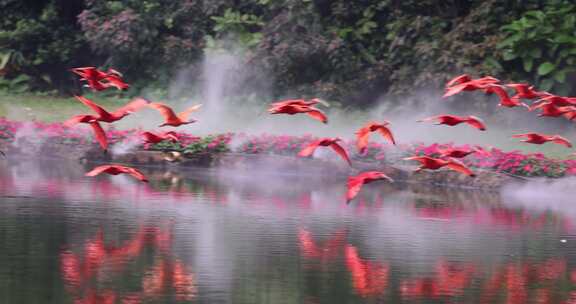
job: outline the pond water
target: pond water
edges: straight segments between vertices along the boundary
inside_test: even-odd
[[[498,193],[466,192],[418,186],[371,183],[349,206],[344,202],[345,181],[330,182],[304,177],[202,170],[154,169],[145,170],[152,183],[140,184],[125,176],[83,177],[90,166],[53,160],[31,161],[3,161],[0,174],[0,303],[431,303],[576,303],[576,267],[573,216],[511,200],[503,201]]]

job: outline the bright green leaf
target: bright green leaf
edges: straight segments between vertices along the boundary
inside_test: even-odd
[[[553,71],[556,67],[553,63],[547,62],[545,62],[538,67],[538,75],[543,76],[548,74]]]

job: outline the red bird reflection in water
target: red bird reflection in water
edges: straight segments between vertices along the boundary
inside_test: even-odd
[[[194,275],[188,272],[183,264],[179,260],[169,261],[162,259],[158,259],[152,269],[146,273],[142,283],[143,293],[145,297],[149,299],[158,298],[167,292],[168,287],[172,287],[176,294],[176,299],[179,301],[191,301],[195,296],[197,291],[195,285]]]
[[[302,255],[305,259],[319,259],[322,263],[329,262],[333,262],[342,252],[347,234],[346,230],[339,230],[332,235],[328,240],[324,241],[321,245],[314,241],[310,232],[301,228],[299,231],[298,236],[300,251]]]
[[[403,297],[412,298],[412,297],[423,298],[438,298],[444,296],[455,296],[462,293],[467,286],[471,283],[471,279],[475,272],[475,267],[468,264],[463,265],[455,263],[449,263],[445,261],[439,261],[436,266],[436,275],[432,277],[414,279],[412,280],[405,280],[401,282],[401,293]]]
[[[195,297],[196,289],[193,274],[187,270],[184,264],[174,257],[171,251],[171,230],[157,227],[150,227],[142,226],[131,239],[125,242],[120,246],[105,246],[103,232],[99,231],[95,237],[85,243],[83,252],[75,254],[70,250],[65,250],[61,255],[61,271],[66,288],[72,295],[75,303],[81,304],[96,303],[142,303],[146,297],[156,298],[169,292],[173,291],[178,301],[190,301]],[[147,244],[159,250],[156,255],[156,264],[149,270],[144,273],[149,275],[144,277],[142,283],[143,290],[141,292],[121,293],[115,290],[99,290],[93,284],[102,285],[104,281],[115,280],[127,271],[127,266],[144,253],[145,248]]]
[[[347,245],[345,251],[346,265],[351,274],[354,288],[357,294],[363,297],[372,297],[384,294],[388,285],[389,273],[389,265],[376,262],[367,261],[359,256],[357,248],[351,245]]]

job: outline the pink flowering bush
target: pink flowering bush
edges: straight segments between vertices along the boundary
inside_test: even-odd
[[[548,177],[560,177],[568,175],[576,175],[576,160],[563,160],[547,158],[541,153],[531,153],[525,154],[519,151],[512,151],[506,152],[496,148],[487,149],[483,149],[477,146],[463,145],[457,147],[452,144],[435,144],[429,145],[419,144],[415,144],[405,152],[410,155],[424,155],[434,157],[440,157],[439,149],[457,148],[466,149],[475,149],[478,151],[462,159],[462,162],[471,167],[496,171],[522,176],[531,177],[543,176]]]
[[[395,146],[371,142],[364,153],[358,153],[354,141],[348,140],[338,142],[348,151],[351,158],[357,161],[385,163],[397,163],[402,162],[402,158],[414,155],[425,155],[433,157],[440,157],[440,150],[454,148],[477,150],[460,161],[471,167],[527,177],[551,177],[576,176],[576,159],[556,159],[548,158],[541,153],[522,153],[518,151],[505,151],[495,148],[486,149],[476,146],[466,145],[456,146],[451,143],[426,145],[421,143]],[[140,149],[162,151],[179,151],[189,155],[218,153],[231,151],[250,154],[270,154],[295,156],[305,147],[319,138],[309,134],[297,136],[262,134],[257,136],[240,133],[236,134],[231,133],[210,135],[201,137],[177,131],[178,143],[164,141],[156,144],[146,145],[141,143],[136,146]],[[12,121],[0,117],[0,142],[10,143],[18,141],[33,141],[40,138],[42,142],[69,145],[97,144],[90,128],[75,127],[71,128],[65,127],[60,123],[47,123],[35,121],[27,122]],[[105,131],[111,145],[125,141],[141,141],[140,137],[141,129],[118,130],[111,127]]]
[[[262,134],[258,136],[252,135],[239,134],[235,137],[241,141],[241,145],[236,149],[236,152],[253,154],[260,153],[284,155],[296,155],[304,148],[313,142],[320,139],[310,134],[299,136],[278,135]],[[371,142],[363,154],[358,153],[354,141],[347,140],[343,140],[338,143],[345,148],[349,153],[351,158],[356,160],[382,162],[385,160],[387,154],[391,147],[390,145],[385,145]]]

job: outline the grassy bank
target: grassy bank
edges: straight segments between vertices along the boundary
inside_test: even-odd
[[[34,95],[14,95],[0,94],[0,116],[8,118],[12,120],[36,120],[50,122],[64,121],[74,115],[82,113],[88,113],[87,108],[73,97],[42,96]],[[121,106],[129,99],[118,97],[119,98],[97,96],[99,97],[93,99],[99,104],[107,108],[113,109]],[[88,93],[85,97],[92,98]]]

